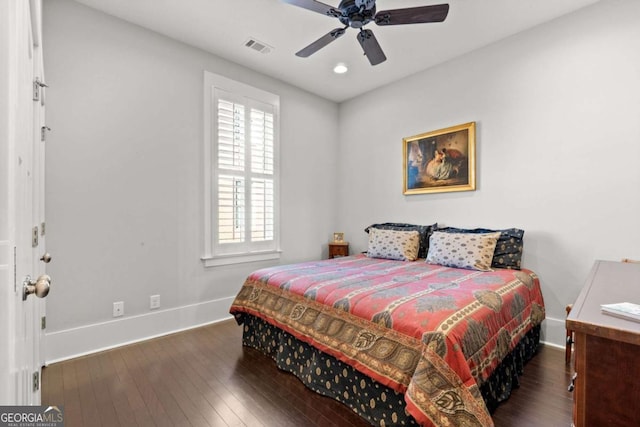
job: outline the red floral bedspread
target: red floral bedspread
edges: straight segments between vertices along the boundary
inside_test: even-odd
[[[543,300],[537,276],[529,270],[498,270],[487,272],[457,269],[428,264],[421,260],[409,262],[375,259],[358,256],[261,269],[249,275],[229,310],[240,321],[244,312],[257,316],[350,365],[381,383],[404,393],[408,412],[421,424],[440,426],[493,426],[492,421],[478,387],[530,329],[541,322],[545,316]]]

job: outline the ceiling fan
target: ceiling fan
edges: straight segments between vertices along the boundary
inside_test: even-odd
[[[443,4],[381,11],[376,13],[376,0],[341,0],[337,8],[314,0],[283,0],[284,2],[338,19],[345,26],[334,29],[295,54],[300,57],[308,57],[343,35],[349,27],[359,29],[357,38],[371,64],[376,65],[382,63],[387,59],[372,31],[362,27],[371,22],[375,22],[378,26],[438,22],[444,21],[449,11],[449,4]]]

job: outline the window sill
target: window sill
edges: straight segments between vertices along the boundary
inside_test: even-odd
[[[281,251],[271,251],[267,252],[260,252],[245,254],[218,256],[203,256],[201,259],[205,267],[214,267],[244,263],[277,260],[281,258]]]

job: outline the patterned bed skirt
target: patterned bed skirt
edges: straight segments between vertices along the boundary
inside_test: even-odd
[[[254,348],[274,359],[279,369],[292,373],[310,389],[322,395],[330,397],[346,405],[373,425],[380,426],[405,426],[418,425],[414,418],[405,411],[405,402],[403,394],[381,384],[346,364],[297,339],[286,332],[254,316],[243,314],[241,321],[243,325],[243,345]],[[493,412],[500,403],[509,397],[513,388],[519,386],[519,376],[523,374],[524,364],[534,356],[538,349],[540,334],[540,324],[526,335],[485,383],[480,388],[489,412]]]

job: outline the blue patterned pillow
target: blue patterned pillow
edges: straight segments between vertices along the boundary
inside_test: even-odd
[[[445,227],[433,231],[455,233],[485,233],[500,232],[501,234],[499,238],[494,252],[491,266],[494,268],[503,268],[521,270],[521,261],[523,249],[523,240],[524,230],[514,228],[499,230],[495,230],[482,228],[470,229],[464,229],[452,227]]]
[[[429,246],[429,238],[434,229],[437,227],[437,223],[430,225],[420,225],[401,223],[396,223],[386,222],[388,223],[373,224],[363,230],[368,234],[372,228],[387,230],[406,231],[410,231],[414,230],[419,232],[420,236],[420,246],[418,254],[418,258],[426,258]]]

